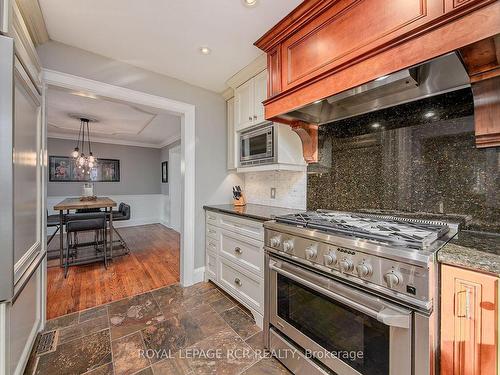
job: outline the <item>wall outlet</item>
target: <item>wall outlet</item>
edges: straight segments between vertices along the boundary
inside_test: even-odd
[[[271,199],[275,199],[276,197],[276,188],[271,188],[270,191],[270,197]]]

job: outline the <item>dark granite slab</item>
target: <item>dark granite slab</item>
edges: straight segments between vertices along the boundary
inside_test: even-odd
[[[487,273],[500,277],[500,234],[492,233],[469,231],[461,231],[438,252],[438,261],[445,264],[456,266]]]
[[[263,205],[253,204],[247,204],[246,206],[238,207],[231,204],[227,204],[223,205],[216,205],[204,206],[205,211],[206,210],[224,213],[233,215],[246,217],[252,219],[263,221],[273,220],[277,216],[279,216],[296,213],[303,212],[303,210],[292,209],[277,207]]]
[[[488,232],[500,232],[500,146],[480,149],[475,146],[473,100],[470,88],[467,88],[341,120],[320,126],[318,131],[319,161],[308,165],[307,193],[307,209],[312,210],[319,208],[346,211],[355,211],[369,209],[418,213],[455,215],[467,217],[465,229]]]

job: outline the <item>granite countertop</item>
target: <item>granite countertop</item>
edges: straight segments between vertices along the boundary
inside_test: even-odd
[[[445,264],[462,267],[476,271],[488,273],[500,277],[500,234],[471,231],[460,231],[457,235],[450,240],[438,253],[438,261]]]
[[[253,219],[257,220],[266,221],[271,220],[278,216],[297,213],[304,212],[303,210],[291,209],[264,205],[252,204],[248,204],[245,206],[238,207],[231,204],[225,204],[223,205],[210,205],[204,206],[204,209],[207,210],[225,213],[235,215],[242,216]]]

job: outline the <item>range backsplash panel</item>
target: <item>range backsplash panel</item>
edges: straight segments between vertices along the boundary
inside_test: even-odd
[[[467,216],[470,229],[500,232],[500,148],[479,149],[475,147],[474,136],[473,99],[469,88],[389,108],[320,126],[319,133],[319,163],[308,166],[307,199],[308,209],[359,210],[385,210],[427,214],[446,214]]]

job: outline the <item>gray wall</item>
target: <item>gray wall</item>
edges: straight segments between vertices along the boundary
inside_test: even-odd
[[[97,194],[102,195],[127,195],[160,194],[161,190],[160,184],[161,180],[160,157],[161,153],[160,149],[110,144],[98,143],[93,143],[92,148],[94,155],[99,158],[120,160],[120,182],[97,182],[94,184]],[[80,194],[82,182],[48,182],[48,196],[76,196]],[[75,141],[49,138],[47,147],[49,156],[68,156],[75,146]]]
[[[169,159],[169,150],[174,147],[180,145],[181,141],[179,140],[162,148],[161,151],[161,162],[170,160]],[[169,195],[169,183],[161,183],[161,193],[164,195]],[[169,167],[170,169],[170,164]]]
[[[226,158],[227,153],[226,118],[225,101],[221,95],[189,84],[179,80],[158,74],[79,49],[51,41],[37,48],[43,67],[50,69],[147,93],[185,102],[196,106],[196,193],[195,204],[196,210],[195,233],[195,267],[200,267],[204,265],[205,244],[204,217],[203,205],[207,204],[230,203],[232,195],[231,190],[232,185],[243,185],[243,181],[238,175],[228,174]]]

